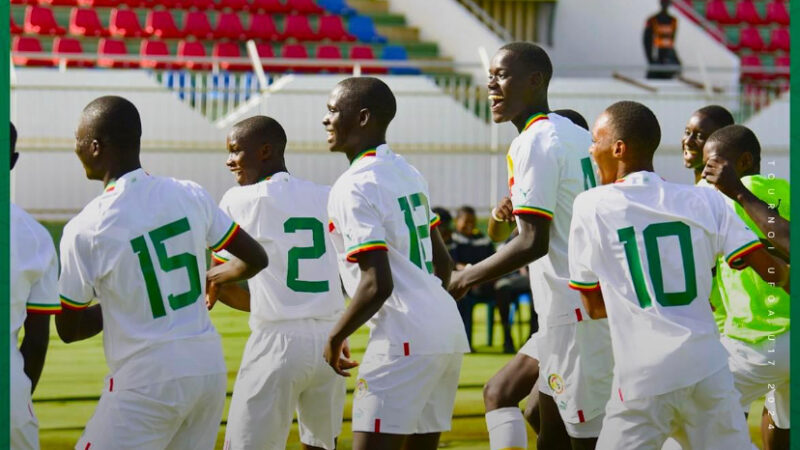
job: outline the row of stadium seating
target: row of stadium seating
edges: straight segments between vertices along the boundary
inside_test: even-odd
[[[720,0],[693,0],[693,7],[710,21],[725,25],[739,24],[743,23],[755,25],[777,24],[786,26],[790,24],[790,19],[787,4],[784,0],[770,0],[769,2],[749,0],[728,1]]]
[[[24,5],[59,6],[108,7],[126,6],[130,8],[155,8],[162,7],[166,9],[197,9],[201,10],[212,9],[222,10],[277,13],[321,14],[325,11],[335,14],[344,15],[354,14],[355,10],[349,7],[344,0],[318,0],[315,4],[314,0],[175,0],[11,0],[11,4]]]
[[[743,28],[739,28],[735,26],[727,27],[724,29],[729,49],[736,51],[748,49],[754,52],[760,52],[764,51],[769,52],[781,51],[790,52],[790,32],[788,27],[779,27],[770,29],[749,25]]]
[[[196,41],[178,41],[176,54],[178,62],[157,61],[151,57],[168,57],[172,55],[166,42],[158,40],[142,40],[140,44],[139,59],[135,61],[121,60],[115,57],[130,55],[124,40],[100,38],[97,48],[97,66],[109,68],[129,68],[170,69],[211,70],[211,64],[204,61],[191,60],[191,58],[203,58],[209,56],[203,43]],[[80,39],[56,37],[52,45],[52,56],[48,58],[38,56],[14,56],[13,60],[16,65],[48,67],[58,65],[60,59],[68,58],[67,67],[95,67],[95,61],[75,59],[74,55],[84,54]],[[251,65],[226,60],[246,56],[238,42],[215,42],[210,55],[220,59],[220,69],[230,71],[242,71],[251,70]],[[281,46],[277,54],[270,43],[258,43],[256,47],[260,57],[265,58],[275,57],[297,59],[308,59],[311,55],[303,44],[289,44]],[[270,72],[282,72],[291,71],[301,73],[326,72],[332,73],[347,72],[349,68],[322,65],[306,66],[285,66],[266,63],[264,70]],[[29,53],[43,53],[43,46],[37,37],[16,36],[12,43],[12,50],[16,52]],[[343,59],[342,48],[333,45],[318,45],[313,55],[317,59]],[[354,45],[349,48],[348,59],[359,60],[371,60],[376,58],[371,46]],[[381,59],[388,60],[407,60],[407,54],[402,46],[387,45],[382,48]],[[417,74],[420,70],[412,68],[389,68],[388,72],[396,74]],[[387,73],[387,68],[363,67],[362,73]]]
[[[171,12],[163,10],[151,10],[146,13],[145,27],[141,26],[137,12],[127,9],[110,9],[108,27],[104,27],[97,10],[88,8],[71,8],[68,27],[60,26],[50,8],[30,5],[26,9],[23,27],[16,24],[11,16],[10,29],[12,34],[64,35],[105,37],[114,36],[123,38],[152,36],[164,39],[181,39],[191,36],[201,39],[248,39],[314,41],[359,41],[369,43],[386,43],[386,38],[378,34],[370,17],[356,15],[349,17],[347,31],[340,15],[324,15],[316,17],[318,26],[312,28],[308,15],[284,15],[282,32],[278,30],[272,15],[267,13],[250,14],[249,26],[245,29],[238,13],[220,12],[213,28],[206,12],[192,11],[183,14],[183,28],[178,28]]]
[[[774,57],[770,55],[760,55],[750,54],[741,56],[741,64],[745,71],[743,78],[749,81],[769,81],[778,79],[785,80],[789,80],[789,75],[790,59],[788,55]]]

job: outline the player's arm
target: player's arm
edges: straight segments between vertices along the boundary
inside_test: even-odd
[[[337,373],[343,376],[349,376],[348,370],[357,364],[340,357],[345,340],[360,327],[376,314],[393,291],[393,283],[387,251],[366,251],[353,256],[357,261],[361,275],[359,283],[348,307],[330,332],[327,345],[324,354],[325,358]]]
[[[652,50],[653,42],[653,30],[651,20],[647,20],[645,28],[643,35],[643,42],[644,48],[648,62],[653,63],[653,54]]]
[[[771,255],[765,248],[761,247],[754,251],[747,254],[741,258],[741,262],[746,266],[753,268],[765,282],[775,286],[780,287],[790,295],[790,266],[780,259]]]
[[[249,291],[243,288],[239,284],[235,283],[220,285],[207,282],[206,301],[207,308],[211,310],[216,302],[218,300],[230,307],[241,311],[250,312],[250,295]],[[229,261],[229,258],[224,258],[216,254],[212,255],[212,268]]]
[[[520,268],[538,259],[547,254],[549,247],[549,228],[552,219],[532,214],[517,215],[517,222],[520,234],[490,257],[474,265],[453,273],[450,284],[449,291],[454,298],[458,299],[464,296],[471,287],[495,279]]]
[[[213,284],[220,285],[249,279],[268,266],[268,257],[262,246],[241,228],[226,245],[225,249],[235,257],[224,263],[213,267],[207,272],[207,282]]]
[[[446,245],[437,228],[433,228],[430,233],[433,250],[433,259],[434,273],[442,282],[443,287],[447,288],[453,269],[454,265]]]
[[[70,343],[90,338],[100,333],[103,328],[103,322],[101,309],[101,305],[97,304],[79,309],[73,309],[67,306],[63,303],[62,313],[56,316],[56,328],[59,336],[63,342]]]
[[[581,291],[581,299],[588,314],[592,319],[598,319],[607,318],[607,315],[603,297],[600,289],[591,290]]]
[[[487,234],[493,242],[502,242],[508,239],[516,226],[513,214],[513,206],[510,198],[504,197],[496,207],[492,211],[488,224]]]
[[[29,313],[26,318],[24,324],[24,336],[20,347],[20,351],[24,360],[24,372],[31,381],[31,392],[34,391],[40,377],[44,364],[49,340],[50,322],[50,316],[47,314],[41,314]]]

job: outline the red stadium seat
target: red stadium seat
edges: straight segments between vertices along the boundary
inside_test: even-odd
[[[321,14],[325,11],[316,4],[314,0],[288,0],[287,5],[291,10],[301,14]]]
[[[760,58],[754,54],[746,55],[741,57],[742,77],[743,79],[754,80],[762,80],[766,78],[766,76],[763,71]]]
[[[247,0],[221,0],[215,4],[215,8],[219,10],[223,10],[227,8],[233,11],[248,11],[251,7]]]
[[[187,68],[193,70],[210,70],[212,64],[194,61],[188,61],[183,58],[188,57],[206,57],[206,50],[202,43],[197,41],[180,41],[178,45],[178,49],[177,51],[179,59],[183,59],[182,64]]]
[[[250,25],[246,32],[247,37],[251,39],[272,40],[278,40],[281,36],[276,27],[271,15],[264,13],[256,13],[251,16]]]
[[[722,24],[732,24],[736,23],[736,19],[730,15],[726,3],[722,0],[710,0],[706,9],[706,17],[708,20]]]
[[[119,6],[122,1],[120,0],[78,0],[78,5],[84,7],[90,8],[103,7],[115,7]]]
[[[330,45],[322,45],[317,47],[316,52],[316,59],[320,60],[329,59],[333,59],[342,60],[342,55],[341,51],[338,46]],[[348,71],[346,67],[342,66],[322,66],[317,69],[331,73],[343,73]]]
[[[788,28],[776,28],[771,31],[770,37],[770,41],[769,45],[767,49],[771,51],[781,50],[786,51],[790,51],[790,33]]]
[[[182,6],[186,9],[195,8],[193,9],[202,10],[212,9],[216,6],[213,0],[184,0],[184,5]]]
[[[240,20],[238,14],[234,13],[220,13],[218,17],[217,25],[214,31],[215,38],[226,38],[234,40],[245,40],[247,37],[244,31]]]
[[[184,18],[184,25],[183,32],[185,36],[193,36],[199,39],[210,39],[214,36],[211,25],[205,12],[195,11],[185,13]]]
[[[289,44],[283,46],[281,50],[281,57],[285,58],[308,59],[308,53],[306,47],[301,44]],[[290,66],[282,69],[302,73],[307,73],[315,71],[313,67],[305,66],[300,67],[296,66],[294,67]]]
[[[238,43],[232,42],[219,42],[214,45],[212,52],[213,56],[221,59],[228,58],[241,58],[242,56]],[[246,64],[222,61],[219,64],[221,69],[229,71],[246,71],[252,68],[252,64]]]
[[[275,57],[274,51],[271,44],[266,42],[256,43],[256,49],[260,58],[271,58]],[[263,64],[262,67],[264,71],[269,72],[276,72],[280,70],[278,66],[267,64]]]
[[[749,26],[741,30],[740,34],[739,49],[745,48],[750,49],[754,51],[762,51],[765,47],[763,40],[759,31],[755,26]]]
[[[23,33],[23,28],[17,25],[14,20],[13,15],[10,15],[10,34],[19,34]]]
[[[293,38],[299,41],[313,41],[319,39],[317,34],[312,30],[307,16],[299,15],[293,15],[285,17],[284,30],[282,37],[285,41],[285,39]]]
[[[354,41],[357,39],[345,30],[341,17],[336,15],[326,15],[321,17],[320,16],[319,27],[319,38],[324,39],[329,39],[335,41]]]
[[[77,54],[83,54],[83,49],[81,43],[78,39],[57,37],[53,41],[53,48],[52,52],[54,56],[53,63],[57,65],[60,59],[59,56],[63,55],[67,56]],[[67,67],[93,67],[96,63],[92,60],[72,59],[67,59]]]
[[[56,6],[78,6],[78,0],[39,0],[38,3],[43,6],[49,6],[47,7]]]
[[[181,68],[179,63],[171,63],[163,61],[158,61],[148,58],[148,56],[168,56],[170,55],[168,47],[164,41],[152,40],[142,40],[140,47],[140,64],[142,68],[157,69],[170,69],[172,70]]]
[[[122,37],[139,37],[146,36],[145,32],[141,27],[137,14],[133,11],[128,9],[119,9],[115,8],[111,10],[109,29],[111,35]]]
[[[736,6],[735,15],[735,20],[740,23],[745,23],[755,25],[763,24],[767,21],[761,16],[757,10],[753,0],[739,0]]]
[[[15,36],[12,42],[12,52],[19,52],[42,53],[42,47],[40,41],[35,37],[31,37]],[[50,59],[31,58],[26,56],[13,56],[13,64],[21,66],[41,66],[45,67],[49,66],[53,66],[53,61]]]
[[[34,5],[38,4],[38,0],[11,0],[9,4],[22,5]]]
[[[27,6],[25,14],[24,31],[28,33],[48,35],[62,35],[66,33],[65,28],[59,26],[54,17],[52,10],[43,7],[35,6]]]
[[[789,13],[784,2],[780,0],[775,0],[767,4],[766,20],[770,23],[774,23],[786,26],[790,25],[790,18]]]
[[[779,56],[775,58],[774,63],[776,69],[781,69],[784,71],[776,73],[776,78],[789,79],[790,57],[788,56]]]
[[[284,3],[280,0],[253,0],[251,7],[251,11],[260,11],[268,13],[280,13],[285,14],[290,11],[290,7]]]
[[[132,61],[120,61],[112,59],[114,56],[129,55],[124,40],[101,38],[98,44],[98,55],[99,57],[97,63],[99,67],[116,68],[133,68],[138,67],[138,62]]]
[[[184,37],[183,32],[176,27],[173,17],[170,11],[158,10],[152,10],[147,14],[145,31],[148,35],[152,35],[162,39],[167,38],[180,38]]]
[[[368,46],[352,46],[350,49],[350,59],[365,60],[374,60],[375,58],[374,53],[372,47]],[[387,69],[382,67],[363,67],[361,70],[362,73],[367,74],[383,74],[387,73]]]
[[[82,36],[92,36],[96,37],[103,36],[109,36],[109,31],[104,28],[99,18],[95,9],[83,8],[72,8],[70,15],[69,28],[69,33],[73,35]]]

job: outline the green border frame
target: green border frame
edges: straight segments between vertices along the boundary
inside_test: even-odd
[[[9,229],[10,201],[9,170],[10,158],[0,158],[0,203],[0,227],[3,231],[0,235],[0,298],[8,299],[10,295],[9,264],[9,242],[10,236]],[[10,390],[9,370],[10,364],[10,311],[8,306],[0,309],[0,350],[4,358],[6,370],[0,370],[0,422],[8,424],[0,429],[0,447],[9,448],[10,432],[10,408],[9,404]],[[5,95],[0,96],[0,122],[8,123],[10,118],[10,28],[1,28],[0,33],[0,44],[4,50],[4,55],[0,59],[0,85],[6,87]],[[10,128],[0,125],[0,141],[5,143],[3,147],[10,146],[9,137]],[[4,18],[10,15],[10,2],[1,1],[1,6]]]
[[[794,157],[794,153],[800,152],[797,142],[800,136],[800,98],[796,95],[791,95],[790,105],[790,181],[793,174],[800,174],[800,157]],[[794,0],[790,2],[791,37],[790,66],[790,73],[800,73],[800,29],[798,25],[800,18],[800,1]],[[791,410],[791,420],[796,424],[791,431],[791,449],[800,449],[800,383],[793,376],[790,389]],[[800,374],[800,335],[794,332],[791,337],[790,350],[791,357],[790,372],[796,375]],[[800,249],[800,242],[797,238],[800,234],[800,219],[791,223],[791,234],[796,237],[790,244],[791,253],[797,254]],[[793,181],[791,185],[791,196],[797,199],[800,194],[800,181]],[[791,274],[791,283],[797,287],[800,282],[800,270],[793,270]],[[794,91],[800,84],[797,77],[790,76],[790,91]],[[792,310],[792,321],[800,320],[800,307],[794,306]],[[793,212],[796,219],[800,206],[796,205]],[[798,297],[792,296],[793,301]]]

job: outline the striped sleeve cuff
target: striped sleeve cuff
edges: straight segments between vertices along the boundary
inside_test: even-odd
[[[441,221],[440,217],[436,214],[434,214],[430,222],[430,228],[433,229],[441,225]]]
[[[569,282],[569,287],[572,289],[584,292],[595,291],[600,289],[600,285],[599,282],[582,282],[571,280]]]
[[[48,304],[26,303],[26,309],[27,313],[32,314],[60,314],[62,310],[61,304]]]
[[[71,299],[61,294],[59,297],[60,298],[61,306],[67,309],[74,310],[80,310],[84,309],[88,307],[90,302],[82,303]]]
[[[728,255],[725,259],[728,265],[734,268],[742,268],[743,266],[739,260],[745,256],[765,246],[758,240],[755,240],[744,245],[735,250]]]
[[[513,210],[513,215],[534,215],[546,218],[552,220],[553,218],[553,212],[546,209],[537,207],[529,206],[516,206]]]
[[[347,251],[346,258],[348,262],[357,262],[354,256],[357,254],[370,251],[388,251],[388,247],[385,241],[370,241],[362,244],[357,245],[350,247]]]
[[[217,243],[210,247],[211,251],[217,252],[225,248],[230,242],[238,232],[241,229],[237,223],[233,222],[228,230],[222,238]]]
[[[211,252],[211,259],[215,262],[219,264],[221,264],[225,263],[229,261],[229,259],[224,257],[219,254],[215,252]]]

